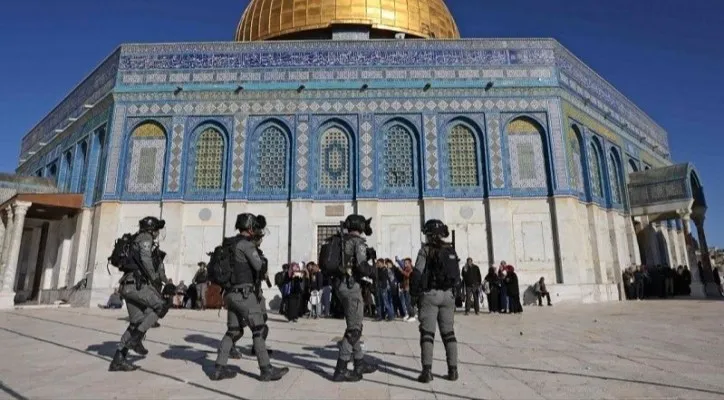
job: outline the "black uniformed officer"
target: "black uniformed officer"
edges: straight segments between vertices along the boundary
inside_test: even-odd
[[[454,329],[455,296],[453,289],[460,279],[459,270],[456,274],[456,282],[431,282],[429,269],[438,266],[428,265],[433,260],[439,260],[436,254],[441,248],[446,247],[454,253],[451,244],[444,242],[443,239],[449,236],[448,227],[442,222],[438,220],[430,220],[425,223],[423,231],[426,237],[426,243],[419,251],[415,265],[415,271],[416,279],[427,280],[419,301],[420,342],[421,350],[422,372],[418,380],[423,383],[428,383],[433,380],[432,370],[434,339],[437,325],[439,328],[446,352],[448,368],[448,379],[455,382],[458,378],[458,372],[457,365],[458,361],[457,344]],[[453,255],[457,260],[457,254]]]
[[[354,382],[362,379],[362,375],[377,372],[377,367],[366,363],[360,340],[362,335],[364,312],[364,305],[360,283],[362,278],[370,276],[376,270],[368,261],[368,249],[365,238],[361,234],[369,236],[372,232],[370,225],[371,219],[367,221],[363,215],[349,215],[343,224],[348,233],[345,238],[345,246],[344,251],[346,267],[344,276],[335,277],[332,287],[342,305],[344,312],[346,328],[340,347],[339,356],[333,377],[334,382]],[[348,370],[348,364],[354,358],[354,370]]]
[[[242,336],[242,324],[248,326],[252,333],[253,347],[261,373],[259,380],[264,381],[275,381],[280,379],[288,372],[288,368],[278,368],[271,365],[265,341],[268,331],[266,323],[266,308],[263,297],[257,295],[254,289],[254,285],[257,280],[257,276],[264,275],[264,262],[258,251],[257,246],[254,242],[254,229],[257,224],[256,217],[252,214],[239,214],[235,226],[240,233],[236,238],[232,268],[231,286],[227,289],[224,299],[227,309],[227,331],[222,340],[218,352],[215,369],[211,376],[212,381],[235,377],[235,373],[226,367],[230,351],[234,345]]]
[[[120,280],[120,293],[126,302],[130,323],[122,337],[119,346],[109,367],[109,371],[131,371],[137,368],[129,363],[126,359],[129,348],[142,355],[149,353],[142,345],[142,340],[146,333],[159,319],[164,317],[168,311],[168,307],[160,293],[154,286],[160,279],[154,260],[160,260],[159,254],[160,250],[155,242],[160,232],[165,226],[165,221],[152,217],[146,217],[139,221],[139,231],[135,237],[131,250],[133,255],[130,263],[134,265],[126,265],[125,269],[133,272],[126,272]]]

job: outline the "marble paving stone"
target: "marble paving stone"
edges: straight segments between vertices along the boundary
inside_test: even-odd
[[[5,355],[0,362],[0,397],[49,399],[64,398],[93,399],[132,398],[155,399],[298,399],[623,399],[684,398],[709,399],[724,398],[724,338],[721,334],[721,301],[672,300],[586,305],[563,305],[550,308],[527,307],[523,315],[456,315],[456,333],[459,345],[461,380],[454,383],[443,379],[446,369],[444,349],[437,334],[433,369],[436,379],[427,386],[415,381],[420,369],[418,324],[399,321],[384,323],[366,321],[363,337],[369,360],[378,364],[381,370],[357,384],[337,384],[330,381],[337,353],[336,343],[344,330],[342,320],[303,320],[291,325],[275,314],[271,314],[269,344],[274,350],[273,363],[290,367],[290,373],[277,384],[258,383],[256,360],[249,355],[251,341],[249,331],[239,342],[245,357],[229,363],[240,374],[234,379],[214,383],[208,379],[225,326],[225,313],[172,310],[157,329],[149,331],[145,343],[150,352],[147,358],[133,357],[141,369],[131,373],[107,373],[107,366],[126,323],[124,310],[74,309],[26,309],[0,313],[0,341]]]

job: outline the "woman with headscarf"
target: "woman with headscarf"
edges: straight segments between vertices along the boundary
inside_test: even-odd
[[[499,300],[500,292],[500,282],[498,276],[494,267],[490,267],[487,274],[484,279],[483,287],[486,295],[487,296],[489,312],[494,313],[500,312],[500,304]]]
[[[498,268],[498,276],[499,286],[498,284],[499,292],[499,313],[508,313],[510,308],[509,305],[509,299],[507,291],[508,287],[506,283],[507,279],[507,268]]]
[[[507,291],[509,310],[510,313],[522,313],[523,311],[522,305],[520,300],[519,285],[517,274],[516,274],[512,265],[507,265],[507,273],[505,283]]]
[[[288,298],[288,304],[286,318],[291,322],[297,322],[300,315],[303,292],[303,282],[304,276],[298,263],[292,263],[289,269],[290,292]]]

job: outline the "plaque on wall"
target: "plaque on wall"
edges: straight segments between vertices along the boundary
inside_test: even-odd
[[[325,207],[325,216],[330,217],[344,217],[345,213],[345,210],[343,205],[329,205]]]

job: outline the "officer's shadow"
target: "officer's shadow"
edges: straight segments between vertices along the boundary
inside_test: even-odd
[[[91,345],[86,348],[86,351],[89,352],[95,353],[101,356],[109,358],[113,358],[118,348],[119,343],[107,341],[100,344]],[[137,361],[145,357],[135,355],[133,352],[129,352],[127,359],[130,363],[131,362]]]
[[[376,365],[381,372],[402,378],[408,380],[416,380],[419,371],[383,360],[381,358],[371,355],[372,351],[367,351],[365,354],[365,359],[369,364]],[[325,347],[302,347],[303,350],[312,352],[320,358],[336,360],[339,353],[339,348],[335,345],[329,345]],[[412,373],[412,375],[407,375],[398,371],[400,370]],[[394,353],[390,353],[390,355],[394,355]]]
[[[215,366],[215,360],[207,358],[209,354],[216,354],[216,351],[202,350],[191,346],[177,345],[173,345],[160,354],[161,357],[172,360],[181,360],[198,364],[207,377],[210,377],[214,370]],[[202,335],[188,335],[185,340],[190,343],[194,343],[206,345],[213,348],[218,348],[219,341]],[[243,370],[237,366],[233,365],[228,365],[228,369],[239,375],[243,375],[253,379],[257,379],[257,376]]]

